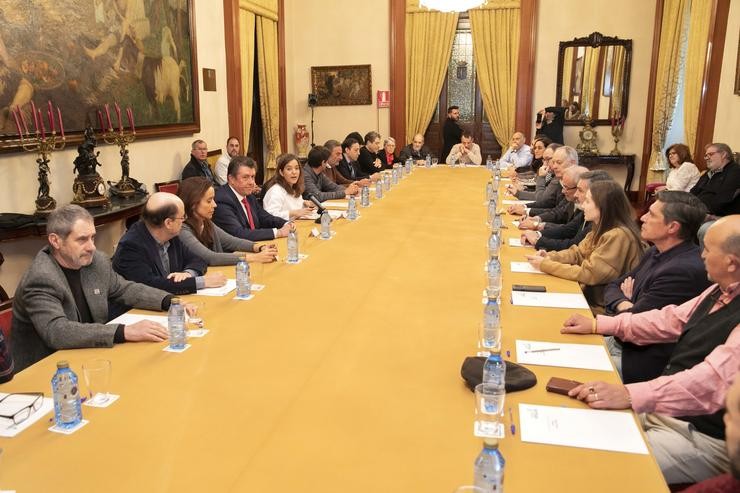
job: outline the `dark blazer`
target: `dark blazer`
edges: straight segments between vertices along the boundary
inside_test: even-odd
[[[183,169],[181,176],[181,181],[191,177],[196,177],[198,176],[207,178],[213,182],[215,186],[219,186],[219,185],[210,169],[207,164],[203,167],[191,154],[191,159]]]
[[[721,173],[716,173],[709,179],[709,173],[704,173],[690,192],[698,198],[707,206],[709,213],[718,216],[724,216],[740,213],[740,165],[734,161],[730,161],[723,169]]]
[[[563,135],[564,117],[566,109],[565,107],[547,107],[544,111],[554,113],[553,121],[548,124],[544,119],[542,122],[541,128],[536,131],[537,134],[541,134],[549,137],[552,142],[562,144],[564,143]]]
[[[161,259],[157,242],[148,230],[144,222],[140,220],[136,223],[124,234],[119,243],[113,258],[113,269],[128,280],[141,283],[179,295],[196,293],[196,279],[192,277],[179,282],[175,282],[167,277],[168,273],[190,270],[196,271],[200,276],[207,271],[207,261],[197,256],[184,246],[178,237],[172,238],[169,242],[168,252],[170,267],[169,272],[165,271]]]
[[[376,168],[374,165],[375,160],[380,158],[379,154],[370,152],[364,145],[360,149],[360,153],[358,159],[358,163],[361,171],[366,174],[369,175],[380,171],[385,168]]]
[[[404,146],[399,155],[399,161],[403,163],[407,158],[411,158],[415,161],[420,160],[424,160],[427,155],[431,155],[431,151],[426,145],[422,145],[421,149],[415,151],[412,144],[407,144],[409,145]]]
[[[338,172],[347,179],[352,181],[364,179],[369,177],[369,175],[364,173],[360,168],[358,162],[348,162],[346,158],[343,156],[339,163],[335,166]]]
[[[592,223],[584,220],[582,211],[578,211],[572,220],[568,223],[564,225],[547,225],[542,233],[542,237],[536,242],[535,247],[537,250],[543,249],[547,251],[558,251],[567,249],[580,243],[592,229]]]
[[[529,210],[529,216],[533,217],[541,214],[553,208],[562,200],[564,200],[561,183],[557,178],[554,177],[546,187],[540,199],[535,201],[534,203],[528,204]]]
[[[254,241],[270,240],[275,238],[273,228],[280,228],[288,221],[272,215],[265,211],[257,202],[253,194],[247,197],[253,214],[253,220],[255,224],[255,229],[251,229],[242,205],[228,184],[216,188],[215,199],[217,205],[213,218],[214,223],[233,236]]]
[[[668,305],[679,305],[697,296],[710,285],[698,246],[688,240],[661,254],[654,246],[647,250],[639,264],[632,270],[607,285],[604,294],[605,305],[607,313],[616,314],[616,306],[623,301],[631,301],[634,305],[628,312],[637,313],[663,308]],[[650,380],[661,375],[673,351],[675,344],[652,344],[639,346],[631,343],[622,342],[622,371],[624,384]],[[620,285],[628,277],[632,277],[634,281],[632,297],[628,298],[621,292]]]
[[[442,152],[439,157],[442,161],[446,160],[453,146],[460,143],[463,131],[457,121],[453,120],[448,117],[445,121],[443,128],[443,147]]]
[[[576,209],[573,201],[568,201],[564,194],[563,194],[559,203],[553,208],[545,211],[539,214],[540,220],[547,223],[564,224],[569,222],[574,216]]]

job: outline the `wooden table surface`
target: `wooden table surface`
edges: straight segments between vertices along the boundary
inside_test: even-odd
[[[48,395],[57,360],[67,359],[82,381],[81,364],[96,357],[112,360],[112,392],[122,397],[105,410],[82,406],[88,425],[69,437],[49,432],[46,417],[13,439],[0,438],[0,488],[22,492],[117,491],[362,492],[452,492],[457,486],[472,483],[473,463],[483,443],[473,435],[474,403],[459,374],[462,360],[477,351],[477,330],[482,320],[486,249],[485,168],[440,168],[417,170],[365,210],[357,222],[334,221],[335,238],[327,242],[307,236],[314,223],[301,222],[300,248],[310,256],[297,266],[280,263],[252,266],[256,281],[267,286],[250,301],[190,296],[186,299],[205,301],[206,337],[189,341],[193,346],[180,355],[161,351],[166,344],[128,343],[113,348],[60,351],[22,372],[0,391],[43,391]],[[668,491],[653,456],[525,443],[508,432],[506,437],[500,444],[506,461],[505,488],[507,492]],[[514,342],[516,338],[598,344],[598,336],[561,336],[559,326],[573,310],[514,307],[509,303],[510,284],[544,284],[552,292],[579,292],[578,284],[543,275],[509,273],[509,260],[523,260],[527,249],[503,246],[504,275],[502,298],[503,351],[515,358]],[[507,407],[511,407],[518,427],[518,402],[582,408],[584,404],[544,390],[550,376],[618,382],[617,373],[531,366],[539,381],[535,388],[507,395]],[[276,241],[283,258],[286,251],[285,239]],[[230,278],[235,275],[231,267],[222,269]],[[509,225],[505,238],[517,234]]]

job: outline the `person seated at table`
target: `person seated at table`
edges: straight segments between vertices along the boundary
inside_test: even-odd
[[[417,133],[413,138],[410,144],[406,145],[401,151],[399,155],[399,159],[403,164],[409,158],[411,158],[415,164],[420,166],[425,164],[426,155],[431,155],[431,150],[424,144],[425,140],[423,134]]]
[[[348,180],[354,181],[361,180],[365,180],[376,181],[380,177],[380,173],[367,174],[362,171],[357,162],[360,152],[360,146],[358,141],[351,137],[344,140],[341,146],[343,155],[336,167],[337,171]]]
[[[337,169],[337,165],[341,162],[343,155],[341,144],[339,141],[331,139],[325,142],[324,147],[329,151],[329,156],[327,159],[322,173],[333,182],[339,185],[346,186],[353,184],[359,188],[363,186],[368,186],[372,183],[370,179],[360,180],[350,180],[344,177]]]
[[[615,181],[601,181],[592,183],[583,203],[584,218],[593,223],[593,229],[582,242],[567,249],[557,252],[538,251],[535,255],[526,256],[531,265],[545,273],[566,279],[580,282],[590,306],[595,310],[603,312],[604,306],[603,290],[605,285],[632,269],[638,264],[644,250],[638,229],[632,215],[632,209],[623,189]]]
[[[58,350],[78,348],[111,347],[116,343],[146,341],[159,342],[168,339],[167,328],[153,321],[141,321],[126,325],[109,323],[109,302],[117,303],[142,309],[162,311],[168,310],[172,296],[165,291],[124,279],[113,270],[108,256],[96,250],[95,240],[96,230],[93,218],[87,210],[77,205],[70,204],[57,208],[49,215],[46,226],[48,245],[40,250],[16,287],[13,305],[11,352],[16,373]]]
[[[680,304],[697,296],[709,286],[706,270],[702,261],[696,235],[706,213],[704,205],[695,197],[687,192],[665,190],[658,193],[657,200],[642,217],[641,238],[652,244],[636,267],[613,281],[605,288],[605,305],[607,315],[625,312],[639,313],[673,304]],[[638,345],[607,337],[607,346],[623,381],[627,383],[650,380],[661,374],[673,350],[674,343]]]
[[[226,232],[211,221],[217,205],[214,199],[215,193],[213,186],[208,180],[201,177],[192,177],[181,182],[178,194],[185,206],[187,218],[180,232],[179,237],[185,247],[196,255],[202,258],[210,265],[235,265],[242,258],[249,262],[269,263],[275,261],[277,253],[276,245],[258,245],[251,241],[235,237]]]
[[[189,161],[183,169],[181,173],[181,180],[183,180],[193,176],[203,176],[211,180],[214,185],[218,185],[217,179],[214,175],[207,161],[208,151],[208,147],[205,141],[198,139],[191,143],[191,157]]]
[[[572,219],[567,224],[559,225],[548,224],[541,230],[527,230],[522,232],[521,240],[523,244],[532,245],[538,250],[553,251],[564,250],[580,243],[592,229],[592,223],[584,218],[582,205],[591,183],[604,180],[612,180],[611,176],[604,170],[593,170],[581,174],[578,180],[574,198],[576,211]]]
[[[654,191],[667,190],[673,190],[689,192],[699,180],[701,174],[692,159],[689,148],[684,144],[672,144],[665,152],[670,168],[665,185],[657,186]]]
[[[480,165],[482,162],[482,158],[480,148],[474,141],[472,134],[468,130],[464,130],[461,137],[460,143],[454,145],[446,159],[446,164]]]
[[[537,201],[541,200],[548,195],[555,195],[560,187],[557,181],[551,185],[554,174],[550,167],[550,163],[555,151],[562,146],[559,144],[549,144],[542,153],[542,165],[538,168],[536,173],[534,191],[527,190],[523,183],[516,175],[512,177],[512,183],[506,186],[507,192],[520,200],[530,200]]]
[[[570,167],[578,165],[578,156],[577,152],[574,148],[567,146],[562,146],[556,149],[550,162],[549,166],[553,174],[553,178],[543,193],[542,197],[533,203],[526,205],[517,204],[511,205],[506,209],[509,214],[520,214],[526,216],[536,216],[541,213],[554,207],[563,200],[562,186],[560,181],[564,172]],[[530,222],[524,222],[524,226],[520,229],[532,229]]]
[[[113,256],[113,269],[128,280],[152,286],[178,295],[195,293],[198,289],[223,286],[226,282],[225,276],[219,272],[207,273],[207,262],[185,247],[179,237],[182,226],[187,218],[182,200],[176,195],[164,192],[158,192],[151,195],[144,206],[140,219],[122,237]]]
[[[577,190],[577,184],[583,174],[589,172],[588,168],[580,166],[570,166],[563,173],[560,181],[562,190],[562,198],[554,208],[550,209],[545,209],[536,216],[526,219],[520,223],[519,229],[530,229],[536,231],[542,231],[549,228],[566,224],[572,220],[576,212],[575,201],[575,197]]]
[[[515,132],[511,137],[509,147],[500,160],[500,164],[513,167],[517,173],[531,171],[531,165],[533,157],[530,147],[525,143],[526,139],[522,132]]]
[[[226,152],[220,155],[214,167],[214,175],[219,185],[225,185],[227,182],[227,175],[228,165],[233,157],[239,155],[240,151],[240,142],[238,138],[234,136],[230,136],[227,140],[226,147]]]
[[[357,159],[360,169],[364,174],[370,175],[383,170],[384,169],[380,158],[378,154],[381,149],[381,138],[379,132],[371,131],[366,134],[364,138],[364,144],[360,149],[359,156]]]
[[[300,219],[311,214],[315,207],[313,203],[303,199],[304,183],[302,168],[296,156],[292,154],[281,154],[276,161],[277,166],[275,176],[265,184],[266,192],[263,201],[264,210],[273,216],[288,220]]]
[[[256,164],[253,159],[245,156],[236,156],[231,160],[227,173],[227,185],[217,188],[215,194],[215,199],[217,207],[213,217],[214,223],[233,236],[254,241],[270,240],[281,237],[286,237],[289,231],[293,228],[293,224],[282,218],[274,216],[266,212],[258,203],[253,194],[255,187]]]
[[[303,197],[307,199],[313,195],[321,202],[328,200],[342,199],[346,199],[359,193],[359,189],[357,185],[351,183],[346,186],[339,185],[326,176],[323,172],[330,154],[326,147],[318,146],[309,151],[307,161],[303,168],[304,190]]]
[[[670,484],[697,482],[726,472],[731,468],[725,449],[725,424],[723,417],[728,388],[736,377],[740,364],[740,280],[740,215],[732,215],[719,220],[710,227],[705,238],[705,247],[702,255],[709,279],[716,282],[698,296],[680,305],[669,305],[663,308],[640,313],[623,313],[613,317],[598,315],[595,321],[582,315],[572,315],[564,323],[561,333],[612,335],[636,344],[677,343],[660,377],[649,381],[626,384],[612,384],[601,381],[588,381],[572,389],[569,394],[595,409],[631,409],[637,413],[665,479]]]
[[[549,145],[553,143],[547,136],[540,135],[536,135],[532,143],[531,148],[533,157],[531,165],[532,166],[532,170],[536,175],[543,163],[543,156],[545,151]]]
[[[740,213],[740,165],[734,161],[732,149],[727,145],[722,143],[713,143],[705,146],[705,160],[708,171],[702,175],[696,184],[689,192],[698,197],[706,206],[710,215],[718,217]]]
[[[383,147],[378,154],[382,165],[384,169],[393,169],[394,165],[401,163],[401,161],[399,157],[395,155],[396,141],[391,137],[387,137],[383,142]]]

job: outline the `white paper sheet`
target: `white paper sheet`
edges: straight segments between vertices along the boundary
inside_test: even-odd
[[[322,207],[326,208],[327,209],[337,209],[346,210],[348,206],[348,201],[346,200],[332,200],[330,201],[326,201],[322,203]]]
[[[41,406],[37,411],[33,411],[27,419],[18,425],[13,424],[11,420],[4,419],[0,419],[0,437],[13,437],[44,417],[53,410],[53,399],[49,397],[43,397]],[[34,398],[27,396],[12,396],[1,403],[2,413],[9,415],[20,410],[24,406],[31,403]],[[6,397],[9,393],[0,393],[0,398]]]
[[[632,414],[627,412],[569,408],[535,405],[519,403],[520,436],[523,442],[539,443],[639,454],[648,455],[648,450]]]
[[[531,200],[523,200],[507,199],[500,202],[504,205],[524,205],[529,204],[535,202]]]
[[[580,293],[542,293],[534,292],[512,291],[511,301],[513,305],[522,306],[528,306],[554,308],[583,309],[588,309],[589,307],[585,297]]]
[[[514,247],[530,247],[530,245],[526,245],[522,244],[522,242],[520,238],[509,238],[508,241],[508,245]]]
[[[614,370],[604,345],[558,343],[542,341],[516,340],[516,363],[525,364],[608,371]],[[549,351],[541,351],[547,349]]]
[[[156,322],[167,328],[168,323],[168,319],[166,315],[134,314],[130,313],[126,313],[122,315],[107,323],[112,324],[118,324],[129,325],[145,320]]]
[[[236,279],[228,279],[225,285],[221,287],[207,288],[199,289],[196,293],[196,295],[203,296],[213,296],[217,297],[224,296],[236,289]]]
[[[534,267],[528,262],[515,262],[511,261],[511,272],[524,273],[541,274],[545,274],[538,269]]]

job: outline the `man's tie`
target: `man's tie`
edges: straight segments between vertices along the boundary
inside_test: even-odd
[[[247,213],[247,217],[250,228],[251,229],[255,229],[255,225],[253,219],[251,208],[249,203],[246,197],[242,198],[242,202],[244,205]]]

